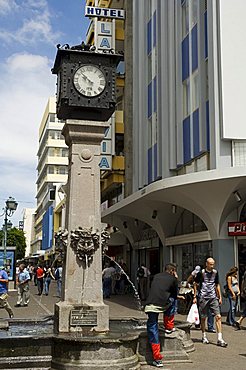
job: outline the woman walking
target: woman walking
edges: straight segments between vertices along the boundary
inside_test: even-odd
[[[55,280],[55,277],[53,275],[52,270],[50,266],[46,266],[44,282],[44,293],[47,297],[49,293],[49,287],[52,279]]]
[[[229,310],[227,316],[226,323],[231,326],[237,326],[235,318],[236,310],[238,302],[238,298],[240,294],[240,290],[237,275],[238,271],[238,267],[232,267],[226,275],[226,280],[228,292],[229,308]]]

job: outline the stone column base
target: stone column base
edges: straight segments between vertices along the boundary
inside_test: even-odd
[[[103,332],[109,332],[109,307],[103,303],[101,304],[90,305],[82,304],[81,305],[69,304],[70,302],[62,301],[55,304],[54,327],[54,331],[56,334],[61,333],[81,332],[85,333],[94,332],[98,333]]]

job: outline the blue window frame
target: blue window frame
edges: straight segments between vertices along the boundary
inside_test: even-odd
[[[153,155],[153,149],[151,146],[148,150],[148,184],[152,182],[153,178],[152,175],[153,165],[152,161]]]
[[[192,71],[193,71],[198,68],[198,49],[197,32],[197,25],[195,25],[192,30],[191,32],[192,40]]]
[[[156,46],[157,36],[157,19],[156,10],[153,15],[153,44],[154,48]]]
[[[182,42],[182,79],[183,81],[189,77],[189,36],[188,34]]]
[[[183,121],[183,151],[184,163],[185,163],[191,160],[191,149],[190,132],[190,116]]]
[[[194,156],[195,156],[199,155],[200,151],[200,146],[199,129],[199,109],[197,109],[197,110],[193,112],[193,146]]]
[[[152,80],[148,86],[148,117],[149,119],[152,115]]]
[[[147,25],[147,51],[148,55],[151,53],[152,49],[152,19],[150,19]]]

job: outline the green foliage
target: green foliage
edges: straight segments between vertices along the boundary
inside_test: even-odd
[[[11,228],[13,229],[8,230],[7,235],[7,247],[10,246],[15,246],[16,248],[16,260],[21,259],[23,259],[25,255],[26,244],[26,240],[25,235],[23,231],[16,228]],[[3,231],[0,231],[1,247],[2,245]]]

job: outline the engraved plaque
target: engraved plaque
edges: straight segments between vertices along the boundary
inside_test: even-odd
[[[78,310],[80,309],[76,310],[71,310],[70,319],[70,326],[97,326],[97,312],[96,310],[86,309]]]

